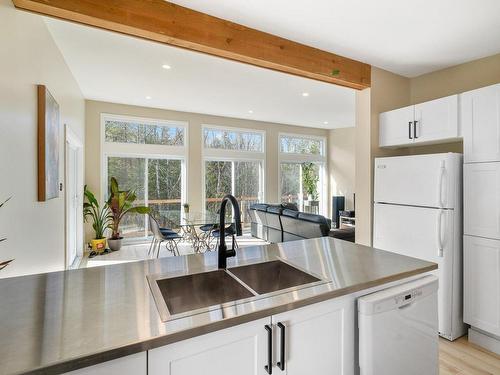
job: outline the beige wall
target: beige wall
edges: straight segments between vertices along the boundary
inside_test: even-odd
[[[278,202],[278,136],[281,132],[328,137],[328,130],[318,129],[239,119],[184,112],[171,111],[167,110],[93,101],[86,101],[86,174],[85,179],[88,186],[100,196],[101,191],[100,180],[100,170],[101,166],[100,157],[101,152],[100,125],[100,114],[104,113],[137,116],[162,119],[185,121],[189,123],[189,136],[188,145],[189,149],[187,171],[188,200],[194,212],[202,209],[203,202],[201,180],[202,182],[201,128],[202,124],[207,124],[261,130],[266,130],[266,159],[265,198],[266,202]]]
[[[355,190],[355,155],[356,129],[353,127],[330,130],[328,140],[328,156],[329,176],[330,196],[338,195],[346,197],[346,209],[354,209],[353,197]],[[331,207],[328,208],[331,212]]]
[[[411,103],[417,103],[467,91],[486,86],[498,83],[500,82],[500,54],[492,56],[459,65],[427,74],[411,79]]]
[[[372,85],[370,89],[366,89],[357,93],[356,108],[356,146],[355,150],[356,168],[355,179],[356,201],[356,242],[370,246],[372,242],[372,217],[373,195],[373,159],[376,157],[396,155],[407,152],[400,149],[379,149],[378,144],[378,116],[381,112],[408,105],[410,100],[410,83],[409,79],[375,67],[372,70]]]
[[[0,277],[5,277],[61,270],[65,267],[65,209],[64,192],[58,198],[43,202],[37,202],[37,103],[36,84],[45,84],[59,104],[61,119],[60,144],[60,181],[64,182],[64,139],[63,124],[68,124],[80,139],[84,142],[84,101],[78,86],[50,34],[41,16],[14,9],[10,0],[0,0],[0,72],[0,185],[0,202],[11,195],[13,197],[0,211],[0,237],[8,237],[7,241],[0,243],[0,259],[16,258],[13,263],[0,272]]]

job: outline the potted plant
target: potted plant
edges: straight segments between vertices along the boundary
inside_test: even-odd
[[[317,185],[319,181],[319,177],[315,169],[315,165],[312,163],[302,163],[302,177],[303,187],[305,192],[308,196],[308,200],[311,206],[318,204],[318,200],[319,196],[317,188]]]
[[[2,270],[3,269],[13,261],[13,259],[5,261],[0,261],[0,270]],[[10,197],[0,204],[0,208],[12,198]],[[2,242],[6,240],[6,238],[0,238],[0,242]]]
[[[189,209],[190,207],[188,203],[184,203],[183,205],[184,211],[184,213],[187,213],[185,214],[189,213]]]
[[[93,250],[99,253],[104,251],[106,247],[106,240],[104,232],[110,227],[111,219],[111,214],[107,205],[100,207],[99,203],[92,192],[85,185],[84,190],[84,195],[86,200],[83,205],[84,222],[92,221],[92,225],[95,235],[94,239],[91,240],[91,246]]]
[[[108,239],[108,244],[111,250],[116,251],[120,250],[123,237],[120,236],[119,227],[120,223],[124,216],[130,213],[146,214],[150,212],[149,207],[141,206],[132,206],[137,197],[133,190],[120,191],[116,178],[111,177],[110,185],[109,198],[106,205],[110,208],[112,237]]]

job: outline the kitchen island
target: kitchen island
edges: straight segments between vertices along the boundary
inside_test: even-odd
[[[255,369],[236,368],[234,373],[270,373],[267,364],[280,366],[278,353],[267,353],[269,340],[277,340],[278,329],[269,335],[274,320],[270,317],[280,317],[291,312],[309,316],[329,316],[340,319],[330,329],[340,329],[338,343],[341,347],[342,373],[349,374],[355,357],[355,302],[357,297],[436,269],[435,264],[331,238],[323,238],[244,248],[237,251],[237,256],[228,259],[228,269],[238,266],[280,260],[318,277],[323,281],[282,293],[274,293],[218,306],[207,311],[162,319],[148,282],[149,276],[175,277],[217,270],[217,252],[164,258],[99,267],[11,278],[0,280],[0,373],[5,375],[28,373],[58,374],[80,369],[74,374],[146,374],[148,366],[150,375],[158,373],[158,368],[164,367],[166,374],[183,374],[199,370],[209,374],[222,369],[220,362],[210,369],[211,358],[215,362],[227,359],[217,358],[217,348],[221,348],[243,367],[246,359],[241,358],[245,346],[256,351],[248,358],[248,363],[255,363]],[[312,337],[308,345],[321,344],[321,336]],[[329,327],[317,327],[311,334],[320,333]],[[271,363],[265,354],[270,354],[276,357]],[[198,360],[205,364],[204,368],[196,368]],[[186,365],[180,358],[189,358]],[[190,361],[190,354],[197,357]]]

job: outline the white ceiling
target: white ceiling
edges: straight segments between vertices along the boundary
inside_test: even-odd
[[[85,98],[103,101],[208,114],[330,129],[354,126],[355,100],[354,90],[256,67],[122,35],[54,19],[46,18],[46,22],[51,33],[80,87]],[[162,69],[163,64],[171,65],[171,70]],[[310,93],[307,97],[302,96],[304,92]]]
[[[310,0],[306,2],[285,0],[173,0],[174,3],[299,42],[371,64],[402,75],[412,77],[500,52],[500,0]]]

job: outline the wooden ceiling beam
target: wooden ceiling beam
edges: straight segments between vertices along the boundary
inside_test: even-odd
[[[200,52],[286,73],[357,89],[371,87],[371,66],[364,63],[292,41],[199,12],[162,0],[12,0],[16,7],[41,14],[96,27]]]

